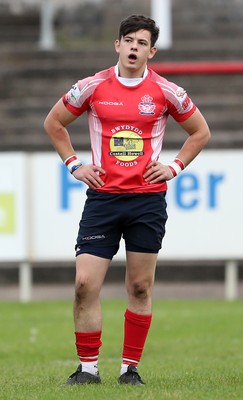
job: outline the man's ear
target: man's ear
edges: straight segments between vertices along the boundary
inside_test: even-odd
[[[114,45],[116,53],[118,53],[119,55],[120,49],[120,40],[116,39],[118,40],[115,40]]]
[[[150,55],[149,53],[148,59],[152,59],[156,53],[157,52],[157,48],[156,47],[152,47],[150,50]]]

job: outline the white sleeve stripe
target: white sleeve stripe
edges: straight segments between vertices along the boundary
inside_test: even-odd
[[[90,82],[85,85],[84,88],[83,87],[81,91],[80,89],[80,95],[82,96],[88,88],[93,86],[96,85],[97,85],[101,82],[99,81],[103,81],[106,79],[95,79],[97,80],[93,80],[91,84]]]

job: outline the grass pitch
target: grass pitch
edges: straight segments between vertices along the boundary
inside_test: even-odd
[[[72,303],[67,301],[51,302],[35,302],[27,304],[0,302],[0,400],[21,400],[71,400],[75,399],[96,400],[116,399],[147,400],[161,399],[166,400],[243,400],[243,304],[240,300],[235,302],[215,301],[172,301],[158,300],[154,301],[152,326],[147,341],[146,347],[138,370],[147,385],[140,387],[130,387],[118,385],[117,378],[119,374],[123,335],[123,316],[126,305],[124,300],[105,300],[103,304],[103,344],[100,355],[99,368],[103,384],[72,387],[62,386],[67,378],[76,368],[78,364],[74,342],[72,310]]]

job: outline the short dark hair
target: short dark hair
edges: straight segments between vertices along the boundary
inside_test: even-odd
[[[142,15],[131,15],[122,21],[120,25],[119,34],[119,41],[123,37],[130,33],[136,32],[139,30],[146,30],[150,32],[151,34],[151,46],[152,48],[155,44],[158,38],[159,34],[159,28],[156,24],[154,20],[148,17],[146,17]]]

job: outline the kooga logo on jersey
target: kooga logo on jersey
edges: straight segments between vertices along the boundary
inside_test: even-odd
[[[119,102],[105,101],[99,101],[99,104],[107,106],[123,106],[123,102]]]

